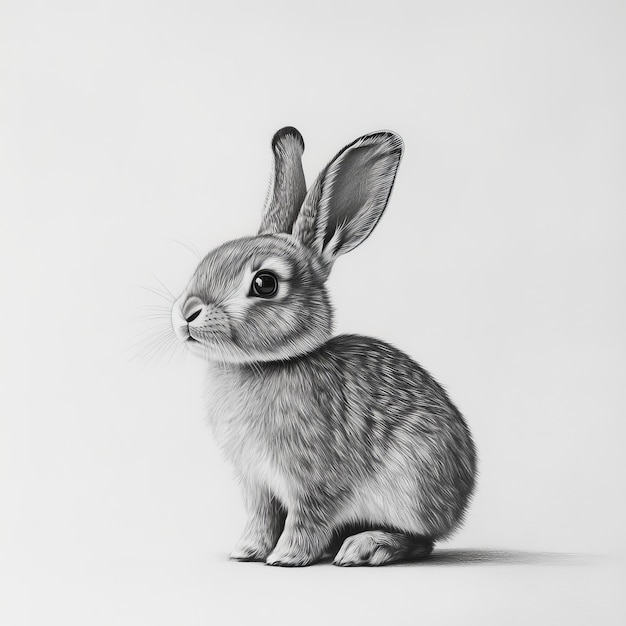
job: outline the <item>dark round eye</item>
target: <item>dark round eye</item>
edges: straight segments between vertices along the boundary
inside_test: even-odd
[[[277,294],[278,288],[278,278],[274,273],[266,270],[260,270],[255,276],[252,282],[251,289],[251,295],[263,298],[270,298]]]

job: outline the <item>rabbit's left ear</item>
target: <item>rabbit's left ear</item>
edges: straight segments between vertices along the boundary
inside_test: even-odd
[[[316,253],[330,266],[338,256],[352,250],[366,239],[374,228],[386,207],[403,151],[403,139],[388,130],[362,136],[341,150],[322,172],[309,190],[293,228],[292,234]]]
[[[301,159],[304,149],[304,140],[298,130],[292,127],[285,127],[276,132],[272,140],[272,149],[274,157],[274,170],[271,177],[261,224],[258,234],[290,233],[306,194],[306,184]]]

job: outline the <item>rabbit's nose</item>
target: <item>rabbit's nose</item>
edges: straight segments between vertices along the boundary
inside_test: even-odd
[[[188,323],[190,323],[197,319],[203,311],[205,307],[205,305],[200,298],[193,296],[188,299],[184,304],[182,308],[182,312],[183,316]]]

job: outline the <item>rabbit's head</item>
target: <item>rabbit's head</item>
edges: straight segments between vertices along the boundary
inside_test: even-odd
[[[274,170],[259,232],[256,236],[230,241],[213,250],[201,261],[186,289],[173,305],[172,322],[176,336],[194,352],[209,360],[242,363],[287,359],[314,350],[330,338],[333,318],[325,283],[335,259],[359,245],[372,231],[385,209],[402,154],[403,144],[399,136],[386,131],[365,135],[342,149],[324,169],[307,192],[301,161],[304,145],[302,137],[296,129],[288,127],[277,132],[273,139]]]

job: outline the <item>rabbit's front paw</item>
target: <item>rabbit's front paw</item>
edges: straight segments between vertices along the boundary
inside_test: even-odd
[[[270,550],[261,546],[257,546],[241,543],[234,548],[229,555],[229,558],[233,560],[244,561],[264,561],[266,558]]]
[[[289,551],[283,552],[276,548],[266,559],[266,565],[289,567],[297,567],[306,566],[312,564],[317,559],[313,556],[302,551]]]

